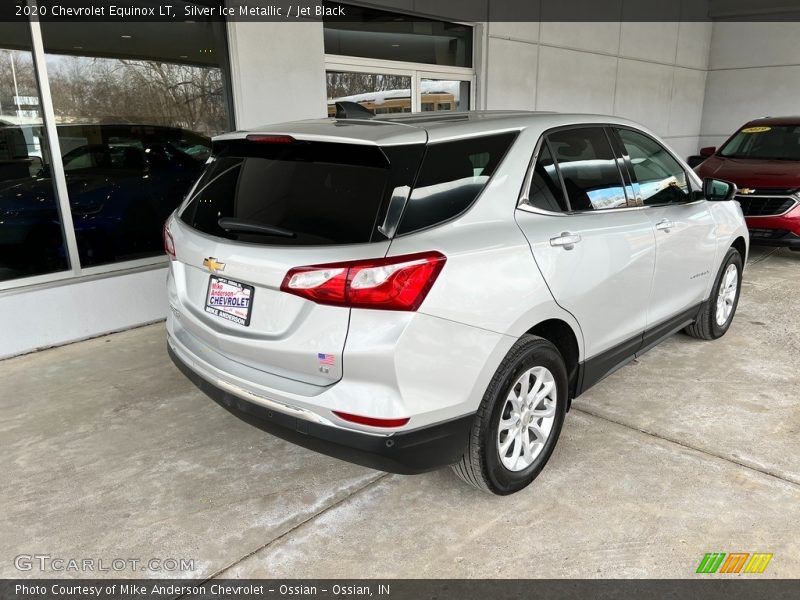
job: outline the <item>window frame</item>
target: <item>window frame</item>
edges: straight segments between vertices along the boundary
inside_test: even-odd
[[[579,214],[600,214],[654,208],[661,208],[665,206],[682,206],[706,200],[702,195],[702,184],[698,176],[691,169],[686,170],[684,163],[665,145],[643,130],[630,125],[602,122],[596,123],[580,123],[558,126],[546,129],[540,135],[534,148],[517,202],[516,208],[528,212],[549,216],[567,217]],[[533,206],[529,202],[533,173],[543,145],[546,141],[549,134],[557,131],[578,129],[591,127],[604,129],[616,159],[621,180],[624,185],[628,206],[614,208],[555,212]],[[636,204],[641,199],[634,194],[639,184],[631,172],[632,166],[625,161],[625,156],[617,145],[622,145],[621,138],[612,130],[616,128],[628,129],[651,139],[662,147],[684,170],[687,180],[695,198],[685,202],[650,205]],[[554,157],[554,164],[563,188],[563,180],[558,162]],[[564,191],[567,204],[571,208],[568,196]]]

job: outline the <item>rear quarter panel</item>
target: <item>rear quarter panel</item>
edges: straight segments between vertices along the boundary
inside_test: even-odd
[[[556,305],[533,259],[527,241],[513,220],[514,195],[504,198],[493,197],[492,201],[505,201],[508,214],[506,218],[483,222],[460,220],[394,241],[390,253],[403,254],[427,249],[438,250],[447,256],[447,261],[439,277],[414,318],[413,326],[407,328],[392,349],[383,359],[391,363],[391,369],[380,369],[385,373],[393,373],[407,408],[436,412],[425,417],[425,421],[461,416],[477,410],[490,381],[505,356],[516,341],[536,324],[551,318],[561,319],[571,326],[578,340],[579,352],[583,356],[583,340],[577,323],[571,315]],[[358,341],[362,333],[371,330],[363,320],[369,317],[354,310],[345,355],[346,376],[376,377],[368,371],[374,367],[375,349]],[[361,345],[372,353],[368,360],[360,361],[357,349]],[[363,364],[364,372],[350,370]]]
[[[490,181],[470,208],[455,219],[427,229],[395,238],[389,250],[389,256],[428,250],[438,250],[447,256],[445,267],[419,310],[423,313],[495,332],[517,339],[538,323],[554,317],[563,320],[571,326],[577,337],[580,351],[583,357],[583,341],[578,324],[571,315],[556,304],[532,257],[528,242],[516,223],[514,215],[525,175],[541,129],[529,128],[522,131]]]
[[[427,404],[455,416],[476,410],[494,373],[513,344],[532,327],[545,320],[556,318],[569,324],[577,338],[580,356],[583,357],[583,340],[580,328],[574,318],[556,304],[533,259],[528,242],[513,218],[526,171],[541,130],[523,130],[486,187],[468,210],[452,220],[427,229],[395,238],[389,250],[390,256],[436,249],[446,255],[447,261],[435,284],[418,311],[420,318],[427,317],[426,331],[411,327],[397,346],[398,352],[391,358],[404,396],[419,399],[420,407]]]

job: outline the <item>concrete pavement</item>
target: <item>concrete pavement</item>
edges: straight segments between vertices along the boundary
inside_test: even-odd
[[[709,344],[679,334],[605,380],[574,403],[553,458],[535,484],[518,494],[500,499],[466,487],[447,470],[414,477],[386,475],[295,447],[242,423],[197,391],[172,365],[166,355],[163,326],[159,324],[0,362],[0,466],[4,492],[0,501],[0,577],[38,576],[334,577],[692,577],[705,551],[775,553],[764,577],[800,577],[800,400],[798,299],[800,295],[800,252],[754,249],[737,317],[727,336]],[[132,569],[104,572],[18,571],[13,558],[36,553],[58,558],[194,560],[194,570]]]

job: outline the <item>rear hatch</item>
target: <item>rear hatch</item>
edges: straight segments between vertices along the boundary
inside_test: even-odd
[[[190,313],[179,325],[211,349],[250,367],[313,385],[330,385],[342,377],[342,355],[348,328],[350,308],[317,303],[279,290],[290,269],[298,267],[386,256],[390,243],[386,233],[389,205],[405,201],[424,150],[425,132],[418,129],[419,143],[383,147],[370,143],[312,141],[286,135],[260,134],[215,142],[213,155],[205,171],[169,226],[177,254],[172,269],[180,311]]]

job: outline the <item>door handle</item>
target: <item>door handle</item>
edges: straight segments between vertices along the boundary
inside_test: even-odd
[[[567,232],[562,232],[560,236],[552,237],[549,241],[551,246],[556,247],[562,247],[566,250],[572,250],[575,244],[579,243],[582,239],[580,235]]]
[[[675,227],[675,223],[668,219],[664,219],[655,225],[656,230],[662,230],[669,234],[671,229]]]

